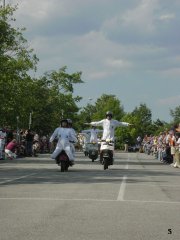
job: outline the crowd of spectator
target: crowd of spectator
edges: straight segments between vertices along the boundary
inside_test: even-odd
[[[4,128],[0,128],[0,160],[2,160],[6,158],[10,159],[24,157],[28,157],[37,156],[38,153],[48,153],[51,151],[49,141],[49,136],[42,135],[42,136],[35,132],[30,129],[13,130],[9,128],[5,127]]]
[[[152,155],[161,162],[165,164],[169,164],[174,167],[176,168],[180,168],[180,123],[177,128],[171,129],[168,131],[162,132],[157,136],[150,135],[150,136],[145,135],[142,141],[140,151],[141,151],[149,155],[151,154]]]

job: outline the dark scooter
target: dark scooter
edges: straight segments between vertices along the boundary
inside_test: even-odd
[[[72,165],[72,164],[67,155],[65,151],[63,149],[60,154],[56,157],[56,162],[58,166],[59,164],[61,172],[67,172],[70,165],[71,167]]]
[[[95,159],[96,160],[98,157],[98,144],[94,142],[87,144],[89,145],[88,150],[88,156],[92,161],[93,163]]]

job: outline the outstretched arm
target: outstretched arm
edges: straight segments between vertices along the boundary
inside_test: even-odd
[[[122,122],[115,120],[113,121],[115,121],[115,125],[118,126],[129,126],[134,125],[126,122]]]
[[[102,121],[95,121],[90,123],[91,126],[102,126],[104,121],[105,120],[100,120]]]
[[[56,137],[57,135],[58,137],[58,129],[56,128],[52,135],[53,136],[51,136],[49,141],[52,142]]]

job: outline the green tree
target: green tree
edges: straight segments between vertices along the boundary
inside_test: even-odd
[[[134,122],[133,122],[136,129],[137,135],[143,136],[146,132],[146,134],[151,134],[152,116],[151,110],[145,105],[147,104],[140,104],[140,106],[135,108],[132,113],[133,119],[134,117]]]
[[[178,125],[180,122],[180,106],[177,106],[174,110],[172,109],[170,110],[170,114],[173,119],[173,123],[176,125]]]
[[[16,29],[11,26],[11,23],[15,21],[13,17],[13,13],[18,8],[8,5],[4,8],[0,7],[0,95],[1,99],[0,103],[1,113],[0,117],[2,124],[13,123],[16,117],[16,116],[20,114],[19,108],[22,101],[22,89],[26,89],[31,81],[31,78],[29,74],[29,70],[36,70],[36,65],[38,60],[35,54],[33,54],[33,50],[29,48],[27,41],[23,36],[24,29]]]
[[[130,113],[125,114],[123,118],[122,117],[122,121],[131,123],[134,125],[131,127],[121,127],[116,130],[116,133],[117,139],[120,143],[120,144],[124,143],[124,142],[127,138],[130,144],[135,144],[136,140],[137,137],[139,136],[144,137],[145,134],[149,134],[148,135],[153,133],[151,127],[152,129],[152,123],[151,116],[152,118],[151,110],[145,105],[147,104],[140,104],[140,106],[139,107],[135,107],[135,109]]]
[[[129,143],[130,145],[135,143],[135,139],[137,134],[135,125],[131,126],[133,127],[118,127],[116,130],[116,147],[120,149],[124,148],[124,145],[125,141],[128,141],[128,145]],[[132,113],[126,113],[123,117],[121,121],[123,122],[127,122],[133,124],[134,124],[134,115],[133,117]]]
[[[81,72],[77,72],[70,74],[66,72],[67,68],[68,67],[64,66],[57,71],[54,70],[50,72],[44,74],[44,76],[40,78],[37,82],[37,83],[42,85],[46,90],[48,93],[45,98],[41,99],[44,100],[39,103],[44,105],[36,110],[38,112],[39,116],[40,117],[36,118],[37,127],[43,119],[41,119],[42,114],[41,112],[41,115],[38,109],[46,108],[42,111],[48,116],[49,121],[46,122],[47,127],[51,126],[51,131],[56,125],[56,128],[62,118],[70,118],[76,123],[77,118],[77,114],[79,110],[77,103],[81,100],[81,96],[73,96],[74,86],[74,84],[84,83],[83,82],[81,78]],[[49,122],[51,118],[51,124]],[[39,118],[38,122],[37,121]]]
[[[64,117],[73,118],[77,118],[77,113],[79,109],[76,103],[82,99],[78,96],[73,97],[74,84],[82,83],[81,76],[81,72],[77,72],[70,74],[66,72],[67,68],[66,66],[61,68],[57,71],[54,70],[47,72],[41,77],[37,79],[33,79],[30,75],[30,71],[36,71],[38,59],[31,48],[29,47],[26,39],[24,38],[23,33],[25,29],[21,29],[12,27],[12,23],[16,20],[13,17],[14,12],[17,8],[9,5],[4,8],[0,7],[0,95],[1,99],[0,103],[1,111],[0,115],[1,125],[9,125],[14,129],[16,126],[16,117],[19,116],[19,126],[22,128],[28,128],[29,116],[32,112],[32,127],[36,130],[42,131],[47,133],[59,124],[60,118]]]
[[[114,95],[110,95],[104,94],[99,98],[98,98],[95,104],[95,111],[92,115],[92,119],[95,120],[100,120],[105,118],[105,115],[107,111],[109,111],[113,112],[113,118],[120,120],[123,116],[124,114],[124,110],[123,105],[122,107],[120,100]]]
[[[115,95],[110,95],[104,94],[99,98],[98,98],[94,105],[90,104],[86,104],[88,105],[82,109],[81,110],[79,114],[79,129],[83,129],[85,127],[84,124],[92,121],[98,121],[105,118],[105,115],[107,111],[112,111],[113,113],[114,118],[119,119],[119,120],[123,117],[124,113],[124,110],[119,99],[117,99]]]
[[[166,122],[159,119],[158,119],[152,123],[151,128],[151,132],[152,130],[153,135],[157,135],[161,132],[165,131],[167,128],[167,123]]]
[[[84,123],[88,123],[92,121],[92,117],[93,115],[96,111],[96,107],[93,105],[88,103],[87,106],[83,107],[80,111],[78,115],[77,128],[80,131],[85,128],[85,127]]]

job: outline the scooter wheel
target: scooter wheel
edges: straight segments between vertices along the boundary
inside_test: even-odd
[[[105,158],[104,161],[104,170],[108,169],[108,159]]]
[[[66,163],[67,162],[63,161],[61,163],[61,172],[65,172],[66,170]]]

